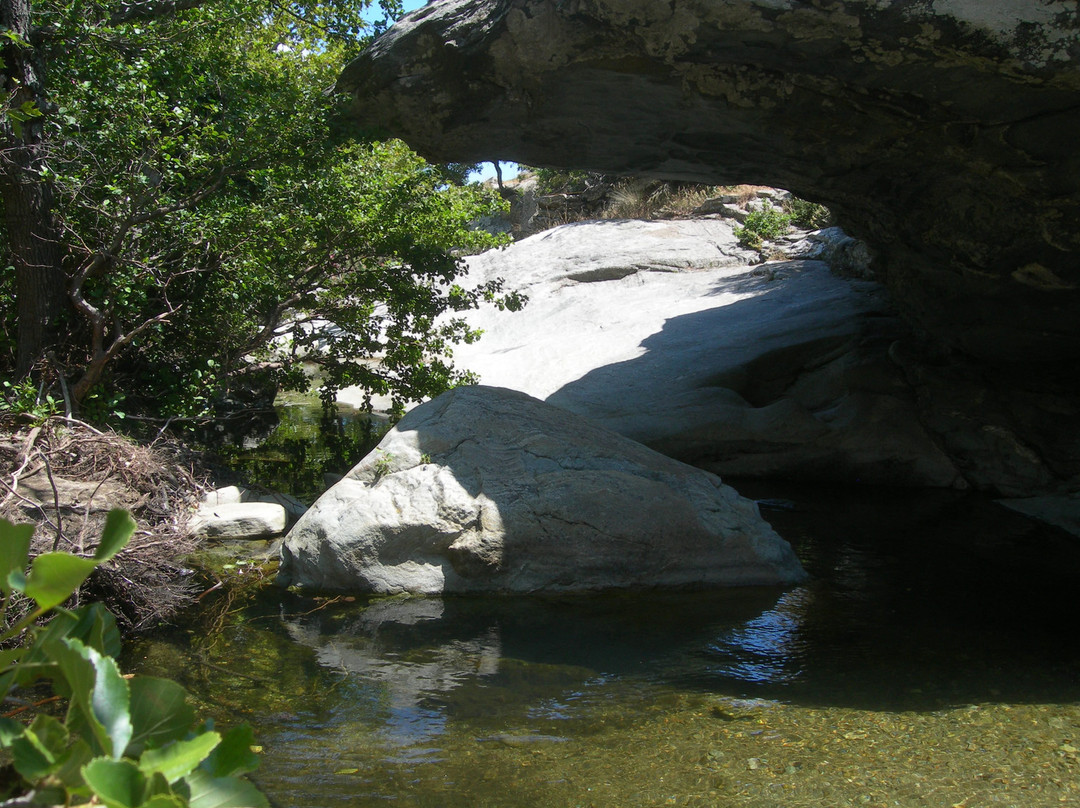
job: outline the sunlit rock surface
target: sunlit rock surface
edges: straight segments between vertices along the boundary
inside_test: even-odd
[[[202,538],[223,539],[263,539],[278,536],[284,532],[287,525],[287,514],[285,508],[276,503],[266,502],[236,502],[212,506],[203,504],[189,523],[189,528],[195,536]]]
[[[568,412],[513,391],[479,386],[458,388],[412,410],[348,476],[323,495],[288,534],[283,544],[280,583],[327,591],[392,593],[589,591],[602,589],[777,584],[800,581],[805,575],[790,546],[762,519],[756,506],[707,472],[679,463]]]
[[[674,458],[726,475],[943,487],[967,486],[965,478],[922,425],[914,391],[888,353],[893,341],[910,336],[879,283],[838,277],[820,260],[794,260],[750,266],[751,254],[737,246],[730,219],[673,221],[606,221],[566,225],[525,239],[509,247],[469,258],[469,281],[479,283],[498,277],[530,299],[520,313],[487,308],[469,314],[470,325],[483,331],[480,341],[454,349],[457,366],[477,374],[481,383],[519,390],[584,416]]]

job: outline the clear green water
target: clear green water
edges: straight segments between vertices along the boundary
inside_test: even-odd
[[[263,432],[250,427],[236,434],[216,434],[203,439],[222,463],[241,475],[247,481],[255,481],[273,491],[287,492],[310,505],[327,487],[324,475],[342,476],[375,447],[387,427],[384,418],[368,415],[343,405],[331,417],[324,413],[316,397],[294,394],[285,400],[280,400]]]
[[[140,642],[130,653],[142,670],[179,677],[220,721],[249,720],[263,748],[261,769],[254,778],[277,806],[930,806],[1080,806],[1080,649],[1075,638],[1080,552],[1074,541],[984,501],[947,495],[739,486],[749,496],[790,497],[798,509],[765,514],[798,549],[814,580],[795,589],[541,599],[396,599],[368,602],[317,601],[271,590],[196,629]]]

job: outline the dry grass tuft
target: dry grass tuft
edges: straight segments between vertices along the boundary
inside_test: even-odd
[[[709,198],[717,193],[717,187],[696,184],[660,182],[653,180],[626,179],[613,186],[608,198],[608,204],[603,214],[604,218],[621,219],[667,219],[689,217]]]
[[[119,506],[131,512],[139,527],[129,546],[112,561],[98,569],[85,584],[79,596],[105,602],[126,630],[137,631],[165,621],[191,602],[194,586],[180,560],[195,548],[185,526],[205,483],[205,476],[197,471],[191,454],[179,444],[162,438],[149,446],[140,445],[112,431],[101,431],[81,422],[55,416],[38,425],[25,425],[11,417],[0,422],[0,516],[14,522],[33,522],[36,526],[32,554],[60,549],[79,555],[92,555],[108,510]]]

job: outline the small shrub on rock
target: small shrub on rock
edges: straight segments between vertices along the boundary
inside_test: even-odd
[[[791,197],[783,201],[784,210],[791,218],[791,222],[797,226],[809,229],[817,230],[829,226],[832,220],[831,211],[825,206],[795,197]]]
[[[755,210],[748,215],[743,227],[735,229],[735,234],[740,244],[748,248],[760,250],[765,241],[774,240],[786,234],[792,221],[791,215],[772,208],[766,208],[761,210]]]

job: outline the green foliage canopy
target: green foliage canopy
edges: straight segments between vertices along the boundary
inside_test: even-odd
[[[195,0],[107,5],[93,0],[41,0],[33,9],[37,48],[48,71],[36,108],[43,112],[40,155],[26,179],[49,186],[69,309],[61,340],[42,361],[69,392],[69,402],[93,418],[125,405],[172,415],[199,415],[236,391],[305,386],[302,362],[322,364],[326,397],[345,384],[361,384],[400,403],[435,393],[465,378],[450,365],[453,343],[477,337],[454,314],[489,300],[515,308],[521,300],[501,294],[497,283],[467,290],[457,281],[463,270],[459,255],[493,245],[496,240],[469,225],[503,204],[496,194],[462,184],[463,167],[431,167],[399,142],[364,142],[350,135],[340,117],[342,98],[330,90],[341,67],[377,29],[364,19],[371,0],[319,0],[281,4],[264,0]],[[18,302],[5,295],[0,318],[6,325],[20,318]],[[10,340],[0,344],[0,363],[14,367],[16,350]],[[400,13],[399,0],[382,0],[386,19]],[[9,223],[7,244],[16,239]]]

